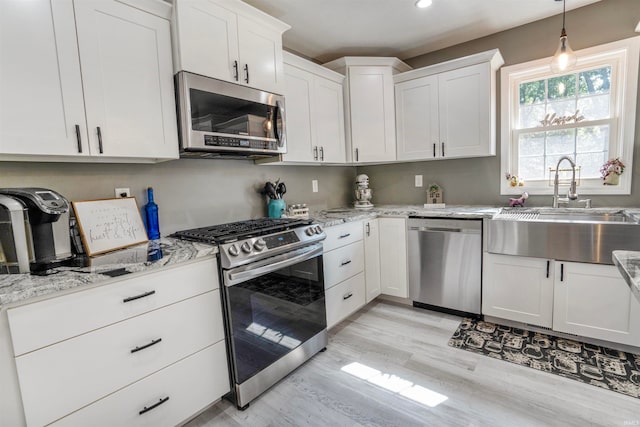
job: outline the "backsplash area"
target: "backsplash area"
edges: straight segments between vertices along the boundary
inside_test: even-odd
[[[146,188],[151,185],[154,189],[156,202],[159,206],[160,229],[163,235],[182,229],[240,220],[267,215],[267,199],[259,193],[266,181],[280,180],[286,183],[287,191],[284,197],[287,203],[306,203],[311,209],[321,209],[344,206],[353,202],[353,184],[356,172],[354,167],[274,166],[270,165],[260,166],[244,160],[181,159],[154,165],[59,163],[0,162],[0,187],[46,187],[59,192],[70,200],[82,200],[114,197],[114,188],[129,187],[139,206],[146,204]],[[312,180],[318,180],[319,192],[312,193]]]

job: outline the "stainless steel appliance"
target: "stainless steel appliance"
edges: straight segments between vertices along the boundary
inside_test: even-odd
[[[481,315],[481,290],[482,220],[446,219],[434,219],[410,217],[408,221],[408,257],[409,279],[409,295],[415,306],[443,311],[460,315]]]
[[[232,388],[229,398],[240,408],[244,408],[254,399],[327,345],[326,316],[322,254],[322,240],[326,237],[321,227],[303,219],[275,219],[263,218],[177,232],[173,236],[185,239],[215,243],[219,245],[221,287]]]
[[[30,265],[30,272],[39,271],[59,265],[72,258],[69,228],[69,203],[64,197],[55,191],[43,188],[0,188],[0,194],[19,201],[25,206],[28,212],[28,221],[33,247],[33,255]]]
[[[199,157],[218,158],[222,157],[241,158],[259,158],[275,156],[286,153],[285,105],[283,96],[199,75],[182,71],[175,75],[179,120],[181,157]]]
[[[5,195],[0,195],[0,274],[15,273],[30,273],[30,262],[33,261],[33,243],[29,226],[28,211],[25,205],[21,201]]]

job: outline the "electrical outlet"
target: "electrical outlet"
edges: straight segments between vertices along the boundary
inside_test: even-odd
[[[115,188],[114,193],[115,191],[115,197],[117,198],[121,198],[130,197],[130,189],[128,188]]]
[[[423,175],[415,175],[415,187],[423,187]]]
[[[312,191],[315,193],[319,192],[318,191],[318,180],[312,180]]]

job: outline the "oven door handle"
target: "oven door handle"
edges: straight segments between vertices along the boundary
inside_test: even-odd
[[[255,267],[251,267],[247,268],[247,266],[241,267],[240,271],[235,272],[232,270],[226,273],[225,286],[230,287],[249,280],[310,259],[318,256],[323,253],[323,246],[320,244],[306,247],[290,252],[270,258],[268,264]]]

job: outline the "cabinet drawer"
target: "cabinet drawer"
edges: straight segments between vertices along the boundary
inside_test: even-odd
[[[342,224],[335,226],[326,228],[325,233],[327,237],[323,243],[324,251],[327,252],[342,246],[350,244],[363,238],[363,228],[361,220]]]
[[[145,314],[15,358],[27,425],[38,425],[47,424],[165,367],[224,338],[219,291],[215,290]]]
[[[160,270],[156,272],[114,281],[102,286],[11,309],[7,311],[15,355],[18,356],[37,349],[141,314],[208,291],[219,288],[219,284],[216,259],[207,259],[194,263]]]
[[[327,316],[327,327],[331,328],[349,315],[365,305],[365,287],[364,272],[357,275],[327,290],[325,295]]]
[[[230,390],[225,345],[223,340],[164,369],[94,403],[52,424],[57,427],[68,426],[92,426],[96,427],[129,426],[146,426],[177,425],[189,418],[220,398]],[[145,408],[161,403],[154,408],[140,414]]]
[[[359,241],[323,254],[323,260],[325,289],[328,289],[342,281],[359,273],[364,270],[364,256],[363,243]]]

